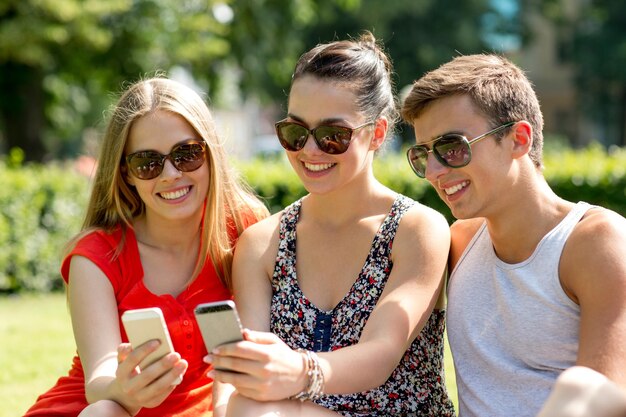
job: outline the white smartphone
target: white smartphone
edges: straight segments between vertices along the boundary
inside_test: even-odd
[[[243,331],[236,308],[235,303],[229,300],[200,304],[196,307],[194,312],[204,341],[208,352],[210,352],[217,346],[224,344],[243,340]]]
[[[139,365],[141,370],[169,353],[174,352],[173,346],[162,311],[157,307],[149,308],[128,310],[123,313],[121,318],[127,335],[133,349],[137,348],[143,344],[151,340],[157,339],[161,342],[157,350],[150,353]]]

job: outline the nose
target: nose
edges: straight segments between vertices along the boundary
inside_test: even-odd
[[[302,150],[310,154],[313,153],[322,153],[322,152],[319,148],[315,139],[311,133],[309,131],[304,147],[303,146]]]
[[[162,171],[160,175],[160,178],[168,180],[171,179],[176,179],[181,177],[182,176],[182,172],[176,168],[169,157],[167,157],[164,162],[163,170]]]
[[[442,164],[434,155],[432,151],[429,151],[428,153],[426,165],[425,177],[429,182],[434,183],[438,178],[440,176],[448,172],[449,168]]]

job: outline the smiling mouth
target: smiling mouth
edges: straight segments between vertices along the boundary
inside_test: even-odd
[[[304,167],[308,170],[312,171],[317,172],[329,169],[336,165],[336,164],[332,163],[314,164],[303,162]]]
[[[462,182],[449,188],[443,188],[443,192],[444,191],[446,195],[451,195],[455,193],[468,186],[470,182],[466,181]]]
[[[189,193],[191,189],[191,186],[171,192],[162,192],[158,194],[164,199],[168,200],[172,200],[180,198]]]

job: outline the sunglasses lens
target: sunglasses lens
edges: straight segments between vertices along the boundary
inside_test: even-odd
[[[330,154],[340,154],[345,152],[349,147],[352,134],[352,129],[338,126],[320,126],[315,129],[315,139],[320,149],[324,152]]]
[[[184,143],[174,147],[169,155],[163,155],[154,151],[142,151],[131,154],[127,157],[127,162],[128,168],[134,176],[140,179],[147,180],[155,178],[159,176],[163,170],[165,159],[170,159],[176,169],[183,172],[191,172],[201,167],[205,160],[204,146],[200,143]]]
[[[419,146],[414,146],[409,148],[407,152],[407,157],[409,164],[413,170],[416,175],[422,178],[425,178],[426,164],[427,164],[428,152],[426,148]]]
[[[151,151],[141,151],[143,152],[138,152],[131,155],[128,160],[128,166],[133,175],[140,179],[151,179],[159,176],[163,168],[163,162],[162,157],[159,153]]]
[[[190,172],[200,168],[204,162],[205,158],[204,150],[203,146],[197,143],[192,143],[188,144],[182,144],[173,149],[170,155],[174,165],[177,169],[183,172]]]
[[[276,124],[276,129],[277,135],[282,146],[289,151],[297,151],[303,148],[308,138],[309,132],[306,128],[298,124],[289,122],[285,122]]]
[[[462,167],[468,164],[471,158],[471,149],[469,144],[463,136],[457,135],[446,135],[433,144],[433,151],[450,167]]]

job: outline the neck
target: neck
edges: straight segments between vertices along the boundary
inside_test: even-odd
[[[540,181],[535,182],[532,191],[514,192],[510,194],[519,197],[507,198],[506,206],[498,208],[497,213],[486,217],[488,230],[496,252],[499,258],[508,263],[516,263],[524,260],[531,256],[540,240],[561,221],[571,209],[574,204],[559,197],[553,192],[542,176]]]
[[[157,249],[164,250],[170,252],[188,252],[195,253],[199,244],[200,230],[200,219],[195,220],[177,221],[163,221],[163,219],[155,219],[145,215],[135,220],[133,224],[138,241],[147,246]]]
[[[381,184],[370,171],[367,175],[353,181],[349,185],[325,194],[309,194],[303,201],[303,215],[308,219],[330,226],[339,227],[344,224],[350,224],[368,215],[374,205],[379,201],[379,197],[392,193],[388,189]]]

